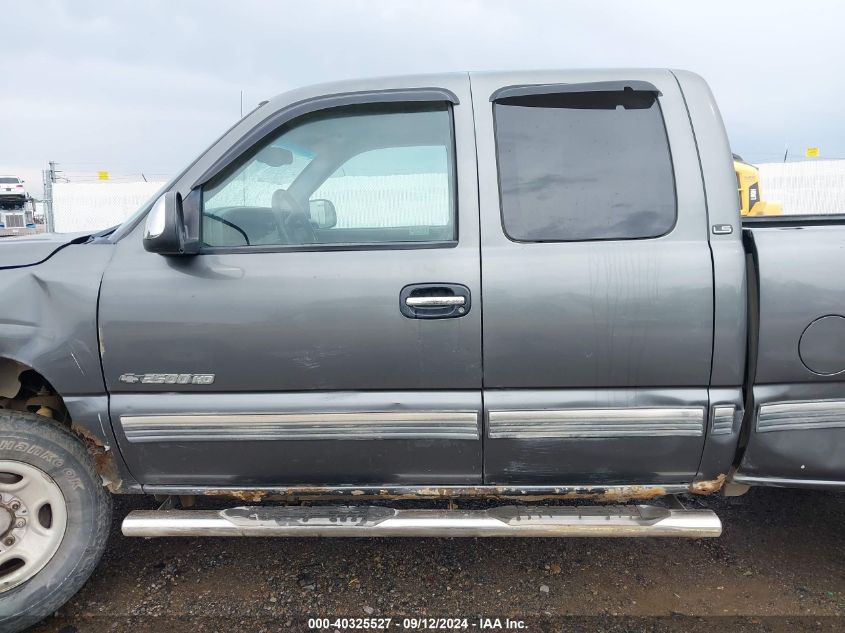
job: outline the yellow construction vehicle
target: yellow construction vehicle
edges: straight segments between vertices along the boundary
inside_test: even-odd
[[[782,204],[778,202],[763,201],[760,188],[759,169],[753,165],[744,161],[739,155],[733,154],[735,174],[736,173],[741,216],[762,216],[783,215],[783,209]]]

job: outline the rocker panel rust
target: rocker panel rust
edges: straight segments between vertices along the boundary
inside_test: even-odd
[[[254,503],[264,501],[299,501],[341,499],[382,500],[462,499],[518,499],[524,501],[563,500],[586,500],[609,503],[654,499],[676,494],[710,495],[721,491],[728,476],[721,473],[716,479],[698,481],[691,484],[658,485],[570,486],[502,486],[490,485],[468,486],[394,486],[375,487],[331,486],[297,486],[254,488],[215,488],[168,486],[144,486],[144,491],[152,494],[195,495],[233,498]]]
[[[517,499],[525,501],[558,500],[587,500],[611,503],[635,500],[647,500],[690,491],[686,485],[668,486],[634,485],[626,486],[545,486],[539,487],[491,486],[476,486],[364,487],[298,486],[256,489],[220,488],[207,489],[199,488],[191,489],[163,486],[145,487],[145,491],[160,494],[198,494],[206,496],[230,497],[251,502],[289,500],[347,499],[352,498],[364,500],[380,499],[385,500],[456,499]]]
[[[696,481],[689,486],[689,491],[693,494],[705,496],[716,493],[722,490],[726,482],[727,478],[727,474],[719,474],[715,479]]]
[[[81,426],[72,424],[71,430],[84,441],[86,447],[94,462],[95,468],[101,479],[103,484],[111,493],[116,494],[123,492],[123,484],[113,451],[98,438]]]

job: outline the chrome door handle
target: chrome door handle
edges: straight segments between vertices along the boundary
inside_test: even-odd
[[[432,282],[408,285],[402,288],[399,298],[399,310],[404,317],[415,319],[438,319],[459,318],[465,316],[471,310],[471,294],[468,287],[461,284]]]
[[[466,302],[465,296],[412,296],[405,299],[405,304],[409,307],[415,308],[426,307],[440,307],[463,306]]]

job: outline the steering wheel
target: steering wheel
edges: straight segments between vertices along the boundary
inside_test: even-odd
[[[286,189],[279,189],[274,192],[272,199],[272,208],[281,222],[288,244],[314,244],[317,240],[317,236],[308,214],[303,211],[294,197]]]

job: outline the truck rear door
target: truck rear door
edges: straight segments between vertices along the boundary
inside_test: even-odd
[[[588,71],[526,74],[471,74],[476,122],[481,221],[485,430],[484,481],[496,484],[578,484],[681,483],[694,479],[705,437],[713,339],[713,276],[699,163],[683,97],[674,76],[667,71],[613,73]]]

